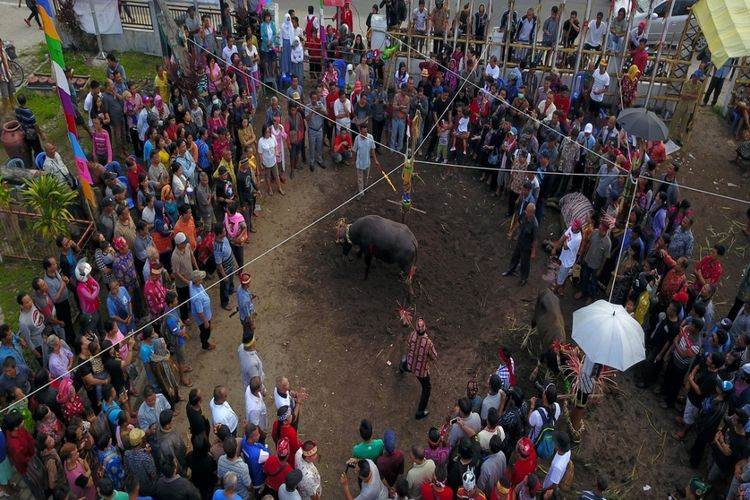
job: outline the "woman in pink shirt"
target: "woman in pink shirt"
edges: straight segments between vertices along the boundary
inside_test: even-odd
[[[109,133],[103,128],[101,120],[98,116],[92,118],[93,127],[92,138],[94,155],[100,164],[105,165],[112,161],[112,148]]]
[[[75,271],[76,279],[78,280],[76,290],[80,308],[82,313],[86,316],[90,323],[98,323],[98,313],[100,304],[99,299],[99,295],[100,287],[97,281],[90,275],[92,267],[89,263],[82,261],[76,267]]]

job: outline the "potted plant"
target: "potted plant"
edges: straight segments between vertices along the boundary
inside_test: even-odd
[[[24,181],[25,186],[21,193],[24,201],[41,216],[34,221],[31,227],[37,234],[47,240],[52,239],[59,235],[69,234],[68,224],[73,218],[68,207],[77,199],[77,193],[70,190],[68,186],[62,183],[52,175],[44,175]]]

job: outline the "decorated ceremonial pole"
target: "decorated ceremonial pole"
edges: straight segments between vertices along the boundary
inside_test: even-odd
[[[87,158],[80,145],[75,120],[75,109],[71,98],[69,84],[65,72],[65,65],[63,56],[61,40],[54,23],[54,11],[51,4],[51,0],[36,0],[38,13],[42,22],[53,74],[56,81],[57,90],[67,127],[67,134],[72,148],[81,189],[92,210],[96,205],[91,185],[92,179],[88,167]]]

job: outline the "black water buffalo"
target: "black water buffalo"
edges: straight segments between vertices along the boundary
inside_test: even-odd
[[[555,293],[545,288],[539,292],[531,322],[531,326],[537,330],[531,349],[538,361],[537,365],[532,374],[532,379],[535,378],[542,363],[546,363],[548,370],[556,374],[559,372],[559,362],[556,355],[551,346],[555,343],[564,343],[566,339],[565,321],[561,311],[559,298]]]
[[[373,256],[382,261],[391,264],[395,263],[400,267],[405,277],[405,281],[410,290],[413,276],[416,269],[417,251],[418,244],[414,235],[406,225],[375,215],[368,215],[358,219],[349,225],[345,219],[340,219],[336,225],[336,242],[342,246],[344,256],[348,254],[353,247],[357,247],[357,257],[365,256],[366,269],[364,278],[367,279]]]

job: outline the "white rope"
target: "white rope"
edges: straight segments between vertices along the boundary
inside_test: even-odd
[[[408,48],[410,48],[427,60],[432,62],[444,69],[446,71],[455,75],[462,80],[469,83],[476,88],[483,92],[489,99],[498,100],[508,105],[508,107],[520,113],[528,118],[558,135],[562,138],[570,140],[570,138],[561,132],[556,130],[537,118],[533,117],[530,113],[524,111],[514,106],[508,101],[488,92],[483,88],[457,72],[448,68],[429,56],[419,51],[405,42],[400,42]],[[580,144],[581,148],[599,157],[604,161],[608,163],[616,166],[621,169],[621,167],[611,160],[584,145]],[[389,34],[388,37],[396,38]],[[480,57],[477,61],[482,60]]]
[[[464,165],[449,163],[445,163],[422,160],[415,160],[416,163],[438,166],[476,170],[493,171],[511,173],[517,172],[522,173],[532,173],[544,175],[557,175],[572,176],[595,177],[610,177],[614,176],[619,177],[625,177],[629,174],[624,173],[610,174],[590,173],[573,172],[569,173],[558,171],[519,170],[515,169],[502,169],[495,167],[484,167],[476,165]]]
[[[359,197],[361,193],[370,189],[385,179],[385,176],[381,176],[363,189],[326,213],[264,251],[257,256],[228,274],[209,285],[204,288],[204,293],[219,284],[224,280],[232,277],[251,264],[279,248],[333,214],[345,206]],[[108,349],[104,349],[45,384],[25,395],[23,399],[27,399],[50,385],[67,376],[91,361],[91,360],[100,356],[106,351],[116,349],[121,343],[126,341],[149,326],[150,326],[164,318],[168,313],[182,306],[190,303],[190,298],[180,303],[173,308],[139,327]],[[0,413],[4,413],[12,409],[19,402],[17,401],[0,410]],[[385,175],[390,175],[398,169],[404,164],[402,162]]]
[[[280,95],[289,101],[294,103],[300,107],[310,111],[318,115],[332,123],[338,128],[342,128],[353,134],[354,137],[360,133],[349,127],[344,127],[326,115],[319,112],[299,101],[294,100],[279,90],[265,83],[246,72],[235,66],[230,62],[226,62],[223,58],[217,57],[214,53],[203,47],[197,44],[193,39],[188,40],[202,50],[209,53],[217,62],[221,61],[225,67],[233,68],[236,72],[247,77],[256,83]],[[377,141],[372,140],[374,143],[388,150],[405,157],[405,154]],[[352,113],[354,110],[354,105],[352,102]],[[257,102],[257,94],[256,96],[256,104]]]
[[[750,200],[745,200],[730,196],[708,191],[701,189],[681,184],[660,179],[645,175],[643,175],[640,177],[664,184],[675,186],[679,188],[717,197],[743,204],[750,204]]]

